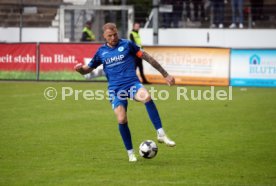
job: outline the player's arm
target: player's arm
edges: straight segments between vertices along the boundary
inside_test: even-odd
[[[138,53],[140,53],[140,55],[140,57],[152,65],[155,69],[159,71],[166,80],[168,85],[171,85],[175,84],[175,80],[173,76],[169,75],[167,71],[151,56],[147,53],[148,52],[142,51],[140,50]],[[141,54],[140,52],[142,52]]]
[[[81,64],[80,62],[79,64],[75,65],[74,69],[78,72],[83,75],[87,74],[93,71],[94,69],[89,67],[89,66]]]

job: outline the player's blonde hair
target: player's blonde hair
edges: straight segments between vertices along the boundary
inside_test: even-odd
[[[107,29],[113,30],[117,30],[116,24],[112,23],[107,23],[105,24],[104,24],[102,28],[103,30],[104,33]]]

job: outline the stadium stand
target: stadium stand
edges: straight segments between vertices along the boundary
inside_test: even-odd
[[[105,5],[109,5],[108,1],[78,0],[11,0],[0,0],[0,27],[20,27],[20,16],[22,12],[24,12],[22,15],[23,27],[52,27],[50,26],[58,27],[58,12],[59,6],[63,4],[80,5],[86,4],[90,2]],[[250,25],[250,17],[252,12],[250,0],[244,0],[244,16],[245,26],[255,28],[276,28],[276,2],[273,0],[263,0],[263,7],[258,8],[263,10],[261,10],[262,16],[257,20],[252,20],[253,25]],[[187,21],[186,13],[184,8],[180,15],[182,15],[179,24],[179,28],[183,27],[198,28],[210,28],[210,4],[208,0],[206,0],[204,7],[205,15],[205,19],[198,21],[191,20]],[[147,9],[135,8],[135,12],[136,16],[135,19],[140,21],[142,25],[145,23],[148,17],[144,15],[146,15],[150,11]],[[225,29],[231,22],[231,0],[228,0],[225,6]],[[140,6],[139,2],[130,1],[126,4],[130,4],[134,3],[134,7],[138,7]],[[35,14],[29,13],[26,12],[26,8],[34,8]],[[193,4],[191,4],[192,16],[194,16],[193,8]],[[184,2],[184,7],[187,6]],[[145,17],[138,17],[141,15]],[[161,21],[163,21],[161,16]]]
[[[57,11],[59,7],[64,2],[61,0],[46,0],[48,1],[40,0],[1,0],[0,3],[0,27],[18,27],[20,23],[20,17],[22,12],[24,12],[24,14],[22,14],[23,23],[25,27],[48,27],[52,25],[52,21],[55,17],[57,13]],[[35,14],[30,13],[26,12],[27,8],[33,8],[33,11],[35,11]]]

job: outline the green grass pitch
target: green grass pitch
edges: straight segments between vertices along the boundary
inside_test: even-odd
[[[39,75],[39,80],[72,80],[85,81],[85,78],[79,74],[74,72],[66,71],[52,71],[48,72],[40,72]],[[0,79],[11,80],[36,80],[37,76],[35,72],[19,71],[0,71]],[[96,77],[92,79],[94,80],[105,80],[107,79],[103,76],[99,76],[101,77]]]
[[[252,88],[242,89],[238,87],[233,88],[233,100],[222,101],[218,100],[210,101],[176,100],[176,94],[177,86],[170,87],[163,85],[149,85],[159,90],[167,90],[170,94],[169,100],[155,100],[162,119],[164,127],[170,137],[175,140],[177,145],[174,149],[158,143],[159,151],[156,157],[150,160],[139,158],[137,163],[129,163],[118,130],[117,123],[108,100],[84,100],[80,92],[78,101],[72,96],[63,100],[60,94],[63,87],[71,87],[75,90],[106,90],[106,83],[48,82],[23,82],[1,81],[0,89],[0,186],[30,186],[34,185],[51,186],[116,185],[120,186],[139,185],[149,185],[222,186],[271,186],[276,184],[276,89],[270,88]],[[129,125],[132,133],[133,143],[137,153],[140,142],[147,139],[156,140],[156,134],[143,105],[130,100],[128,112]],[[48,87],[53,87],[57,89],[58,95],[56,99],[51,101],[45,99],[43,92]],[[187,90],[205,90],[211,87],[198,87],[188,86]],[[216,90],[227,90],[229,87],[215,87]]]

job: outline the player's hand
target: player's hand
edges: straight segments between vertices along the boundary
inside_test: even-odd
[[[83,65],[80,63],[79,63],[75,65],[74,68],[77,72],[80,72],[82,68]]]
[[[173,76],[169,75],[166,77],[165,77],[167,84],[170,86],[175,84],[175,80]]]

